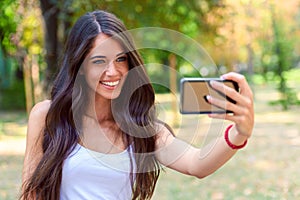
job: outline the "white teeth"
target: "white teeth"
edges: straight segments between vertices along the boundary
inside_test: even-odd
[[[118,79],[118,81],[110,82],[102,82],[104,81],[100,82],[105,85],[113,87],[114,86],[118,85],[119,81]]]

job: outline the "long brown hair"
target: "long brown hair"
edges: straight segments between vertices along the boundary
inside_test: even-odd
[[[143,66],[143,62],[134,45],[123,23],[113,14],[103,11],[94,11],[83,16],[77,20],[70,33],[65,49],[64,56],[62,60],[60,71],[55,79],[51,95],[51,104],[46,118],[44,131],[42,135],[42,143],[43,155],[40,161],[32,175],[23,185],[24,190],[21,198],[25,199],[54,199],[59,199],[62,174],[62,169],[64,161],[78,142],[80,138],[79,130],[81,126],[81,119],[77,118],[77,114],[82,112],[85,107],[86,97],[85,91],[81,88],[85,86],[76,87],[75,84],[79,69],[84,59],[92,48],[95,38],[100,32],[117,38],[123,46],[127,52],[128,58],[129,72],[119,97],[112,102],[112,107],[115,121],[120,127],[123,133],[123,138],[126,143],[132,145],[134,159],[132,159],[131,181],[132,187],[132,199],[150,199],[153,194],[156,183],[160,173],[160,166],[154,155],[155,148],[156,132],[155,124],[159,121],[156,118],[154,102],[154,92]]]

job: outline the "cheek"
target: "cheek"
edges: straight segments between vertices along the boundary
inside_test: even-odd
[[[88,70],[84,72],[85,78],[86,81],[89,86],[90,87],[94,89],[96,88],[99,82],[101,75],[102,75],[104,70],[100,69],[95,70],[94,68],[94,70],[90,69],[91,70]]]
[[[129,67],[125,68],[124,67],[123,74],[127,74],[129,70],[128,68]]]
[[[122,73],[123,81],[124,82],[127,78],[127,76],[129,72],[128,68],[124,68],[121,73]]]

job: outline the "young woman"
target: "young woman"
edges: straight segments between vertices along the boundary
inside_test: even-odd
[[[217,82],[210,83],[217,90],[224,90],[229,97],[233,99],[238,103],[223,102],[213,98],[208,98],[210,103],[233,111],[234,114],[211,114],[210,117],[230,120],[235,123],[225,131],[227,137],[220,137],[211,152],[204,158],[200,158],[200,150],[185,143],[174,137],[170,128],[156,118],[154,92],[152,87],[143,67],[143,63],[130,38],[127,34],[125,26],[112,14],[102,11],[95,11],[82,16],[75,24],[70,33],[59,73],[55,81],[51,94],[51,100],[46,100],[34,106],[29,117],[27,139],[23,173],[23,183],[21,199],[63,199],[150,199],[154,191],[155,185],[160,173],[160,164],[183,173],[201,178],[211,174],[225,163],[235,154],[237,150],[245,145],[252,132],[254,122],[253,101],[251,90],[242,74],[230,73],[223,75],[224,79],[236,81],[241,89],[239,93]]]

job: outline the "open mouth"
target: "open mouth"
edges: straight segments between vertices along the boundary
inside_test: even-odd
[[[118,81],[100,81],[100,83],[106,86],[113,87],[117,86],[119,84],[120,80],[116,80]]]

